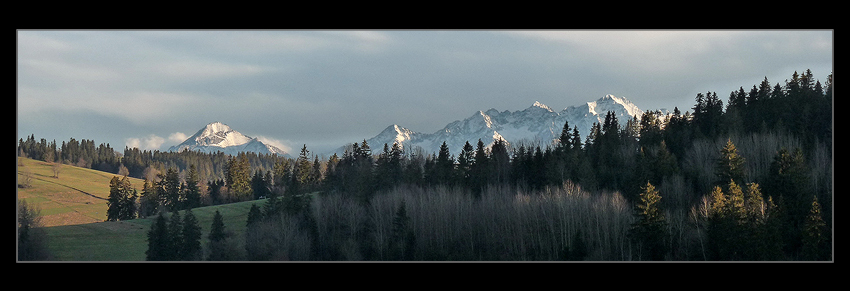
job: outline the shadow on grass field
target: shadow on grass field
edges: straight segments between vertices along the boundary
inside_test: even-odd
[[[75,225],[54,226],[46,228],[48,239],[48,247],[57,261],[145,261],[145,252],[147,248],[147,234],[156,217],[114,222],[103,222]],[[246,227],[247,215],[253,203],[264,203],[264,200],[259,200],[197,208],[192,210],[197,219],[202,230],[202,244],[206,249],[207,239],[215,211],[218,210],[221,214],[227,231],[233,232],[238,243],[243,246],[244,234]],[[180,212],[181,217],[185,214],[185,210]],[[171,216],[167,213],[166,218]]]
[[[109,194],[109,182],[115,174],[67,165],[60,165],[58,178],[54,177],[53,164],[36,160],[22,158],[18,161],[17,174],[19,186],[29,176],[28,187],[17,189],[17,199],[24,200],[39,209],[47,236],[47,247],[57,261],[144,261],[147,248],[147,233],[155,217],[115,222],[106,222],[107,198]],[[206,246],[208,233],[216,210],[220,211],[224,221],[226,230],[234,233],[238,242],[243,243],[247,214],[252,204],[265,202],[261,200],[197,208],[192,210],[199,222],[202,232],[202,245]],[[130,178],[131,184],[140,191],[144,180]]]

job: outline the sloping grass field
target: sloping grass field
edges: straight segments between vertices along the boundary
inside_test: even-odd
[[[26,201],[31,205],[40,209],[44,226],[73,225],[106,221],[107,199],[109,192],[109,182],[115,174],[67,165],[59,165],[60,169],[58,178],[54,178],[53,164],[41,161],[23,158],[17,161],[24,164],[17,167],[17,174],[18,184],[22,184],[28,172],[30,178],[30,187],[24,188],[17,188],[17,198]],[[130,183],[140,191],[143,185],[143,180],[130,177]]]
[[[28,188],[17,188],[17,199],[23,200],[39,209],[47,236],[47,247],[57,261],[144,261],[147,248],[147,233],[156,217],[114,222],[106,222],[107,198],[109,194],[109,182],[115,174],[67,165],[61,165],[59,177],[55,178],[51,163],[29,159],[20,159],[24,166],[18,166],[18,184],[21,184],[26,175],[31,176]],[[215,211],[219,211],[223,218],[226,230],[235,234],[238,241],[244,232],[248,212],[252,204],[265,201],[250,201],[238,203],[197,208],[191,211],[197,218],[202,229],[202,244],[206,248],[207,237]],[[131,184],[140,191],[144,180],[130,178]],[[181,217],[186,212],[180,211]]]

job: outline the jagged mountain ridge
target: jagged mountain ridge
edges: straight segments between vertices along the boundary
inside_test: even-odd
[[[170,147],[169,151],[179,152],[187,149],[191,151],[199,151],[209,153],[222,152],[229,155],[235,155],[241,152],[251,152],[267,154],[275,154],[283,156],[290,156],[286,152],[272,145],[264,143],[256,138],[252,138],[234,130],[225,124],[220,122],[213,122],[208,124],[203,128],[180,144]]]
[[[376,136],[366,140],[374,154],[381,150],[384,144],[391,145],[398,142],[405,149],[420,147],[426,154],[437,153],[444,140],[453,155],[457,155],[467,141],[474,147],[480,138],[488,148],[500,137],[509,144],[532,143],[545,146],[559,138],[565,122],[569,121],[570,128],[577,127],[581,136],[586,137],[594,123],[602,124],[608,111],[613,111],[622,127],[633,117],[639,118],[644,112],[624,97],[606,95],[594,101],[587,102],[581,105],[568,107],[558,112],[537,101],[526,109],[512,112],[507,110],[501,112],[492,108],[486,111],[479,111],[464,120],[457,120],[446,125],[443,129],[431,134],[416,132],[395,124],[391,125]],[[341,155],[346,147],[340,147],[335,152]]]

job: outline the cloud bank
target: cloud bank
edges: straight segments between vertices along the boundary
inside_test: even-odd
[[[221,121],[241,132],[254,133],[283,148],[332,148],[374,136],[389,125],[398,124],[419,132],[435,132],[451,121],[464,119],[480,109],[521,110],[538,101],[557,109],[590,101],[608,94],[627,97],[642,109],[679,108],[684,112],[692,107],[696,93],[714,91],[723,96],[743,85],[746,89],[768,77],[772,84],[784,82],[795,71],[810,69],[822,83],[832,71],[833,34],[830,30],[752,31],[631,31],[508,30],[496,31],[167,31],[49,31],[26,30],[17,32],[17,96],[18,130],[21,136],[32,134],[50,139],[86,138],[105,143],[135,145],[149,149],[165,148],[183,141],[186,132],[194,132],[213,121]]]

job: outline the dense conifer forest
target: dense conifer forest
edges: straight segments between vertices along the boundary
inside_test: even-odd
[[[149,260],[312,260],[515,261],[831,261],[833,253],[833,83],[831,74],[823,85],[809,70],[772,85],[767,79],[749,88],[741,87],[730,92],[725,102],[714,92],[698,93],[693,108],[675,109],[669,115],[650,110],[620,126],[616,116],[610,113],[588,133],[580,133],[575,126],[564,124],[560,138],[549,144],[509,144],[504,141],[468,141],[461,149],[449,149],[445,142],[438,153],[402,148],[397,144],[370,145],[363,141],[350,144],[343,155],[320,159],[304,145],[296,159],[245,152],[233,157],[219,153],[142,151],[125,147],[122,155],[104,143],[96,147],[94,141],[73,139],[60,145],[30,136],[18,142],[18,155],[51,162],[68,163],[146,180],[144,185],[132,185],[116,176],[112,184],[115,208],[107,219],[123,220],[209,205],[263,199],[263,206],[251,210],[243,245],[222,233],[211,234],[202,255],[189,217],[171,222],[192,234],[191,247],[167,247],[170,237],[186,237],[159,216],[150,234]]]

